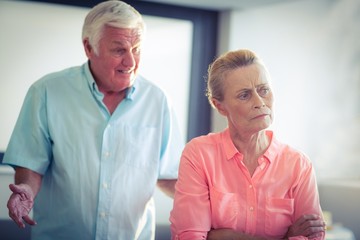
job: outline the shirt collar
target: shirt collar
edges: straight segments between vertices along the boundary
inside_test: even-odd
[[[93,94],[97,97],[102,99],[103,97],[103,93],[100,92],[96,83],[90,70],[89,63],[90,65],[89,61],[83,65],[85,75],[88,82],[88,84]],[[138,84],[137,83],[136,78],[134,82],[134,83],[131,87],[127,89],[125,98],[129,100],[133,100],[135,90]]]
[[[231,139],[229,130],[227,127],[221,134],[221,138],[225,151],[226,156],[228,160],[229,160],[233,159],[236,154],[240,154],[239,153],[237,149],[233,143]]]
[[[268,148],[264,154],[264,158],[265,157],[271,162],[273,162],[276,157],[279,150],[279,147],[280,145],[276,138],[275,139],[273,131],[269,130],[267,130],[266,133],[270,140],[270,144]]]
[[[231,139],[229,130],[228,128],[221,133],[221,137],[224,147],[226,156],[228,160],[234,159],[235,155],[240,155],[242,160],[242,153],[239,152],[233,143]],[[270,144],[263,156],[271,162],[276,158],[277,152],[279,147],[279,143],[278,142],[274,137],[273,131],[269,130],[266,130],[266,135],[268,136],[270,140]]]

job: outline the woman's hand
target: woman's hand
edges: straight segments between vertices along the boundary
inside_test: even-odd
[[[308,238],[314,238],[323,236],[326,228],[326,224],[325,223],[320,216],[314,214],[310,214],[308,215],[304,215],[297,219],[295,223],[291,226],[290,226],[286,236],[287,238],[295,236],[304,236]]]

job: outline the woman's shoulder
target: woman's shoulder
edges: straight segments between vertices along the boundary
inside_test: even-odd
[[[311,162],[309,157],[305,152],[298,148],[286,143],[284,143],[275,138],[273,140],[273,146],[275,146],[275,150],[279,158],[286,159],[286,162],[291,163],[299,164],[303,166],[307,166],[311,165]]]
[[[211,132],[205,135],[202,135],[195,137],[188,142],[188,145],[215,145],[220,143],[222,138],[223,132]]]

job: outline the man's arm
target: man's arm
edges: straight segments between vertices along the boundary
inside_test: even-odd
[[[177,180],[175,179],[162,179],[157,181],[157,185],[160,189],[163,192],[168,196],[172,198],[174,198],[175,190],[175,185]]]
[[[15,170],[15,184],[10,184],[9,187],[12,193],[8,201],[7,206],[9,210],[9,215],[15,222],[19,227],[24,228],[25,226],[24,221],[30,225],[34,225],[37,223],[28,216],[33,206],[34,200],[41,187],[42,175],[31,170],[25,168],[17,167]]]

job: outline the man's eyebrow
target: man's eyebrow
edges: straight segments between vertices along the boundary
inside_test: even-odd
[[[125,44],[121,41],[115,40],[111,42],[118,45],[123,45]]]
[[[118,45],[122,46],[126,46],[126,43],[122,41],[121,41],[116,40],[112,41],[112,43]],[[134,43],[132,47],[136,47],[141,46],[141,41],[137,41],[139,42]]]

